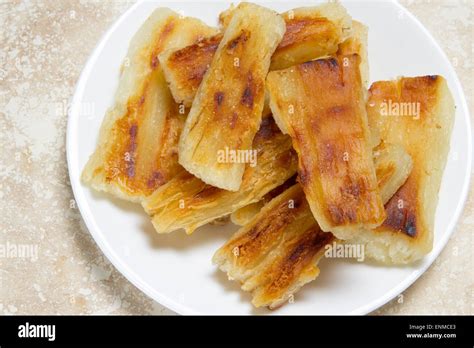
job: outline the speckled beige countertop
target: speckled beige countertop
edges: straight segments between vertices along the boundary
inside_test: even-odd
[[[132,4],[128,1],[53,0],[36,2],[0,0],[0,147],[0,243],[32,244],[39,247],[40,254],[37,260],[17,258],[0,258],[0,314],[172,314],[172,312],[147,297],[127,281],[109,262],[100,251],[87,230],[75,205],[70,187],[66,162],[65,135],[67,119],[65,106],[73,93],[75,84],[89,55],[110,25]],[[445,249],[427,272],[400,297],[376,311],[377,314],[472,314],[474,305],[473,268],[474,193],[471,185],[470,197],[455,232]],[[473,89],[474,84],[473,55],[474,24],[473,19],[474,0],[403,0],[403,4],[420,19],[441,45],[455,67],[468,99],[470,110],[474,110]]]

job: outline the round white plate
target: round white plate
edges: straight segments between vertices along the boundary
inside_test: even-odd
[[[449,157],[442,184],[436,217],[434,246],[433,251],[420,262],[408,267],[385,267],[333,259],[320,261],[320,277],[296,294],[294,302],[272,312],[265,309],[255,310],[250,303],[250,295],[242,291],[211,263],[212,254],[229,238],[236,227],[231,225],[223,227],[205,226],[189,237],[180,231],[165,235],[157,235],[141,206],[118,200],[92,191],[80,182],[80,173],[96,145],[99,128],[106,110],[111,105],[118,80],[119,68],[125,55],[131,38],[153,9],[166,6],[185,15],[197,17],[210,24],[217,24],[218,14],[229,6],[230,1],[199,2],[182,1],[178,2],[140,2],[131,7],[110,29],[92,54],[78,82],[69,116],[67,136],[67,150],[70,179],[77,202],[87,227],[104,253],[120,272],[146,294],[166,307],[183,314],[241,314],[264,313],[289,314],[366,314],[389,301],[409,286],[425,271],[438,255],[451,235],[462,209],[468,192],[471,163],[471,137],[468,110],[461,86],[452,67],[443,52],[428,32],[415,18],[396,2],[364,1],[349,1],[344,4],[352,16],[369,26],[369,54],[371,81],[407,76],[439,74],[445,77],[454,96],[457,107]],[[280,12],[302,6],[316,5],[322,1],[272,2],[262,4]]]

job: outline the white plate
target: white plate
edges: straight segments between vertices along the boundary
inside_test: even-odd
[[[448,163],[444,174],[436,217],[434,249],[423,261],[408,267],[382,267],[361,263],[322,259],[320,277],[297,293],[295,302],[273,312],[252,309],[250,295],[241,291],[236,283],[227,281],[226,276],[211,264],[211,256],[230,236],[236,227],[203,227],[190,236],[177,232],[167,235],[157,235],[141,206],[114,199],[92,191],[80,183],[80,174],[88,158],[95,148],[99,128],[106,110],[111,105],[118,80],[119,65],[126,54],[129,40],[154,8],[165,6],[189,16],[195,16],[211,24],[216,24],[218,14],[230,4],[226,1],[202,2],[175,2],[141,2],[131,7],[109,30],[91,56],[79,80],[70,111],[67,135],[67,149],[70,178],[79,209],[89,230],[104,253],[120,272],[147,295],[170,309],[183,314],[240,314],[263,313],[292,314],[365,314],[388,302],[414,282],[431,264],[445,245],[453,230],[463,207],[468,192],[471,163],[471,140],[469,115],[463,91],[454,71],[446,57],[429,33],[415,18],[396,2],[364,1],[351,1],[344,4],[354,18],[369,26],[369,53],[371,80],[391,79],[400,76],[439,74],[445,77],[454,96],[457,108]],[[280,12],[296,7],[315,5],[321,1],[273,2],[263,4]]]

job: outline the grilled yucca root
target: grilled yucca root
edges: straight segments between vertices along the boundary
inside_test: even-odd
[[[237,210],[231,214],[230,219],[233,224],[240,226],[244,226],[252,220],[254,216],[258,214],[265,204],[267,203],[263,200],[247,205]]]
[[[145,210],[152,218],[152,223],[158,233],[166,233],[183,228],[188,234],[193,232],[196,228],[216,219],[227,215],[242,207],[261,200],[267,193],[282,184],[296,173],[297,159],[291,145],[291,139],[280,132],[271,117],[267,117],[262,120],[261,126],[255,137],[252,148],[257,151],[256,166],[247,165],[240,190],[236,192],[220,189],[205,183],[188,172],[183,172],[161,187],[145,200],[142,204]]]
[[[166,79],[175,101],[191,108],[192,103],[203,78],[209,67],[220,43],[224,34],[220,33],[210,37],[202,38],[199,42],[177,50],[169,50],[160,54],[159,59],[164,71]]]
[[[178,163],[177,146],[185,115],[181,114],[169,91],[157,58],[158,53],[166,49],[187,46],[202,37],[211,35],[217,31],[196,19],[180,17],[177,13],[165,8],[160,8],[153,12],[132,39],[127,55],[128,64],[124,64],[115,98],[114,105],[108,110],[101,127],[97,148],[85,167],[82,176],[82,180],[97,190],[111,193],[121,198],[138,202],[183,169]]]
[[[338,50],[338,45],[348,38],[351,33],[351,19],[344,7],[338,3],[329,3],[314,7],[306,7],[294,9],[282,14],[287,24],[287,29],[283,39],[272,57],[270,70],[278,70],[287,68],[291,66],[309,61],[316,58],[332,55]]]
[[[217,264],[222,271],[227,272],[229,279],[240,281],[243,290],[252,292],[253,296],[252,302],[256,307],[265,306],[275,308],[285,303],[293,293],[305,284],[315,279],[319,273],[317,264],[324,253],[326,245],[334,240],[334,236],[330,233],[325,233],[321,231],[313,217],[300,185],[296,184],[269,202],[246,226],[242,228],[222,247],[214,254],[213,263]]]
[[[337,3],[330,3],[315,7],[300,8],[281,14],[287,27],[282,40],[272,56],[270,70],[281,69],[320,57],[334,54],[338,49],[338,45],[348,38],[351,33],[351,19],[343,6]],[[182,103],[186,106],[191,106],[197,90],[205,73],[209,67],[223,35],[220,33],[213,36],[204,38],[199,42],[184,48],[175,50],[169,50],[163,53],[159,57],[161,63],[174,98],[178,103]],[[222,26],[226,29],[236,8],[233,7],[221,14],[220,19]]]
[[[391,144],[383,143],[374,149],[374,161],[378,186],[383,204],[386,204],[399,188],[404,184],[411,172],[413,167],[413,162],[412,158],[400,144]]]
[[[369,79],[368,49],[368,27],[357,21],[353,20],[352,23],[352,28],[351,35],[344,42],[340,44],[337,54],[340,55],[345,55],[358,54],[360,58],[360,65],[359,65],[362,82],[365,89],[368,89]]]
[[[252,291],[254,296],[252,303],[256,306],[267,306],[274,308],[284,303],[303,285],[315,279],[319,273],[317,265],[324,252],[324,247],[336,240],[331,233],[322,232],[312,214],[300,184],[296,184],[282,193],[265,205],[222,247],[216,253],[212,261],[227,273],[229,278],[241,282],[243,290]],[[375,164],[378,177],[378,183],[384,199],[388,200],[390,193],[399,188],[405,181],[410,173],[412,161],[409,155],[398,145],[385,144],[377,149],[375,157]]]
[[[356,54],[360,57],[360,62],[359,67],[363,88],[364,98],[367,99],[366,91],[370,80],[369,75],[368,48],[368,28],[360,22],[353,20],[352,23],[352,29],[351,36],[339,46],[337,54],[340,56]],[[372,147],[376,147],[381,142],[379,131],[376,127],[369,127],[371,136],[371,143]]]
[[[363,229],[350,243],[364,243],[366,256],[387,264],[406,264],[420,259],[432,250],[435,211],[438,200],[438,193],[449,150],[450,139],[455,112],[454,102],[445,80],[440,76],[423,76],[425,77],[403,78],[393,81],[382,81],[374,83],[369,91],[368,112],[369,122],[380,129],[382,141],[400,143],[413,159],[413,168],[406,182],[385,205],[387,217],[382,225],[372,231]]]
[[[272,57],[271,70],[279,70],[320,57],[332,55],[337,52],[339,44],[348,38],[351,34],[351,18],[344,7],[340,4],[336,2],[332,2],[312,7],[304,7],[293,9],[282,14],[286,24],[286,31],[283,38]],[[222,27],[226,28],[233,15],[235,8],[231,6],[229,9],[221,13],[219,17],[219,21]]]
[[[357,53],[361,58],[360,68],[362,80],[364,83],[364,88],[366,88],[369,80],[367,44],[368,40],[368,28],[361,23],[356,21],[352,21],[352,29],[350,37],[346,39],[343,43],[339,45],[338,54],[352,54]],[[248,223],[261,209],[267,202],[276,196],[270,192],[262,201],[251,204],[236,211],[231,216],[231,220],[234,224],[242,226]],[[369,130],[371,131],[372,146],[377,146],[380,142],[380,135],[378,130],[375,126]],[[402,156],[397,146],[390,146],[390,150],[395,154]],[[383,149],[379,147],[377,153],[381,153],[383,159],[387,159],[389,158]],[[288,13],[285,17],[287,25],[287,36],[289,29],[289,17]],[[221,16],[220,19],[221,23],[231,16]],[[383,200],[386,195],[386,192],[381,192]],[[390,197],[395,192],[391,192]],[[297,16],[293,18],[298,18]]]
[[[274,11],[249,3],[241,3],[236,10],[213,59],[210,68],[204,77],[191,108],[179,141],[179,163],[188,171],[208,184],[227,190],[236,191],[240,188],[245,167],[244,161],[227,159],[227,153],[233,153],[239,156],[248,154],[252,147],[252,141],[261,121],[265,95],[265,79],[270,63],[270,58],[284,34],[285,24],[282,18]]]
[[[410,156],[401,145],[382,143],[374,149],[373,155],[378,185],[381,197],[384,204],[390,199],[406,180],[411,171],[413,166],[413,162]],[[253,219],[256,214],[271,200],[290,186],[295,183],[295,178],[291,178],[285,183],[266,194],[262,200],[239,209],[231,214],[231,220],[235,225],[243,226]]]
[[[289,179],[281,185],[275,188],[266,194],[260,201],[250,204],[239,209],[235,211],[231,214],[230,219],[235,225],[242,226],[246,225],[261,209],[265,205],[274,198],[296,183],[296,175]]]
[[[332,231],[339,239],[349,239],[361,227],[372,228],[381,224],[385,217],[384,207],[379,193],[372,155],[371,135],[368,127],[364,93],[359,70],[360,57],[357,54],[313,61],[283,70],[269,73],[266,85],[270,96],[270,104],[274,117],[282,132],[291,136],[299,161],[298,168],[299,178],[313,213],[323,231]]]

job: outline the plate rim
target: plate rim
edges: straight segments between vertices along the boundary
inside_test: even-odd
[[[131,268],[123,263],[121,259],[105,240],[91,213],[86,199],[81,192],[83,188],[81,184],[78,165],[74,161],[78,162],[77,155],[73,153],[77,148],[77,122],[78,118],[75,106],[80,102],[85,86],[95,62],[112,34],[137,8],[147,1],[139,0],[123,13],[102,36],[87,60],[85,65],[74,88],[74,93],[70,100],[68,114],[66,136],[66,150],[68,173],[74,197],[83,220],[89,232],[101,251],[119,272],[137,288],[152,300],[179,314],[186,315],[206,315],[180,303],[162,294],[141,280]],[[419,27],[436,49],[445,63],[449,73],[453,75],[454,88],[460,91],[460,98],[458,107],[462,109],[467,125],[466,129],[467,137],[467,154],[468,160],[461,195],[450,223],[447,228],[448,232],[442,237],[425,258],[427,262],[420,268],[415,270],[401,282],[385,294],[350,312],[345,315],[362,315],[370,313],[390,301],[409,287],[433,264],[453,234],[466,204],[470,186],[472,166],[472,140],[470,115],[464,90],[456,72],[444,51],[425,26],[407,9],[396,0],[386,0],[387,3],[391,3]],[[174,2],[185,3],[189,1],[179,0]],[[155,2],[159,5],[160,1]]]

